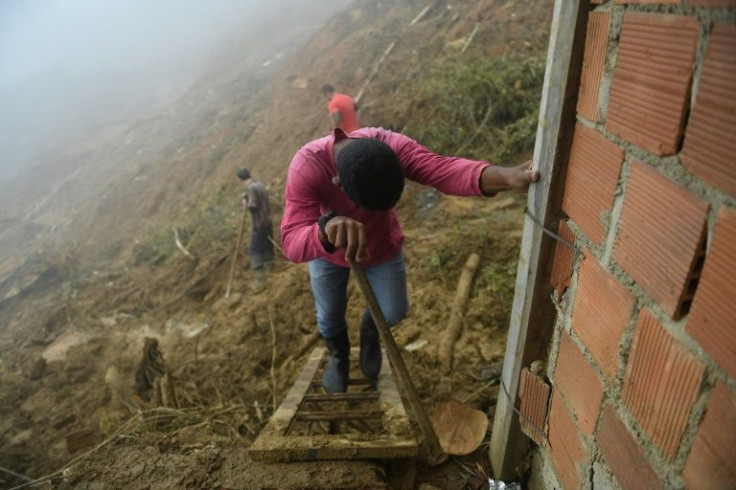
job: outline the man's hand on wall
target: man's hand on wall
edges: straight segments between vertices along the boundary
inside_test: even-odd
[[[529,160],[515,167],[510,167],[509,185],[512,190],[523,193],[527,192],[530,183],[538,181],[540,176],[539,171],[532,169],[532,161]]]
[[[501,191],[512,190],[522,193],[527,192],[530,183],[538,181],[540,176],[538,171],[532,169],[532,161],[530,160],[519,165],[511,167],[505,167],[490,165],[483,170],[480,180],[481,190],[486,196],[492,196]]]

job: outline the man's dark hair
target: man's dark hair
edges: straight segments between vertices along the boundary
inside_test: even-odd
[[[246,168],[242,168],[237,170],[236,174],[239,179],[244,181],[245,180],[249,179],[251,176],[250,171]]]
[[[404,187],[404,178],[402,166],[395,152],[385,143],[377,139],[361,138],[352,141],[338,152],[336,165],[342,188],[349,198],[361,207],[372,210],[387,210],[391,208],[398,202]]]
[[[322,93],[330,93],[335,92],[335,90],[333,86],[329,84],[325,84],[322,88]]]

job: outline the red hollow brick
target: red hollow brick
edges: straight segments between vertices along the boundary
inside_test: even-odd
[[[733,262],[736,255],[736,211],[724,207],[719,212],[713,236],[687,325],[686,330],[731,377],[736,378],[736,276]]]
[[[608,37],[610,25],[610,14],[606,12],[591,12],[588,17],[586,38],[577,107],[577,112],[585,118],[597,122],[598,118],[598,99],[603,71],[605,64],[608,45]]]
[[[560,346],[554,378],[554,385],[557,393],[561,394],[567,406],[577,419],[581,428],[586,435],[591,435],[595,426],[603,393],[603,385],[600,379],[570,336],[563,332],[560,342]]]
[[[690,6],[694,7],[698,6],[715,7],[731,7],[736,6],[736,0],[690,0]]]
[[[559,399],[560,397],[553,392],[550,411],[549,434],[549,451],[559,479],[565,489],[570,490],[577,490],[584,477],[588,462],[588,453],[574,424]]]
[[[736,166],[733,161],[736,150],[736,139],[733,134],[736,123],[736,50],[736,24],[717,24],[713,30],[704,60],[697,95],[687,128],[683,149],[680,158],[684,166],[706,181],[736,197]]]
[[[668,460],[672,460],[677,453],[692,405],[696,399],[704,370],[703,365],[680,344],[668,334],[646,308],[640,314],[626,372],[622,394],[622,399],[640,425]]]
[[[710,490],[730,490],[736,488],[736,467],[733,463],[733,459],[736,452],[736,397],[723,382],[718,382],[712,393],[708,402],[704,418],[699,428],[684,470],[683,475],[688,488],[706,488]]]
[[[625,194],[619,230],[613,252],[613,258],[672,318],[679,318],[688,309],[696,281],[704,244],[706,219],[709,204],[698,199],[688,191],[659,173],[652,167],[638,161],[633,161]]]
[[[593,130],[578,123],[575,130],[566,177],[562,208],[596,244],[601,244],[606,236],[608,219],[603,217],[611,210],[617,185],[624,154],[623,149]]]
[[[598,445],[604,457],[622,488],[634,490],[653,490],[663,488],[663,484],[652,467],[648,459],[616,413],[616,409],[610,404],[606,404],[602,412],[601,424],[597,434]]]
[[[560,300],[564,291],[569,285],[573,270],[573,266],[575,258],[575,250],[569,246],[559,241],[555,242],[555,248],[551,266],[550,281],[557,293],[558,301]],[[574,233],[567,224],[567,220],[560,220],[558,228],[558,235],[569,244],[575,245],[576,238]]]
[[[595,256],[587,252],[580,271],[575,297],[575,302],[572,317],[572,328],[591,353],[610,380],[615,381],[618,371],[621,337],[628,323],[634,304],[634,297],[614,277],[600,266]]]
[[[692,78],[692,67],[696,53],[698,25],[694,18],[684,16],[657,14],[627,13],[624,18],[614,76],[611,89],[606,126],[610,131],[647,150],[659,155],[671,155],[677,151],[689,102],[689,94]]]
[[[543,447],[547,447],[547,415],[551,390],[549,385],[544,382],[541,378],[531,373],[528,368],[524,368],[521,373],[519,396],[521,404],[520,407],[520,423],[522,431],[535,442]]]

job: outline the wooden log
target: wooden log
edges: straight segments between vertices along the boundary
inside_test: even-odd
[[[454,347],[461,333],[466,306],[469,299],[472,288],[474,278],[480,262],[480,258],[476,253],[472,253],[467,260],[460,278],[450,316],[450,320],[448,326],[442,334],[440,342],[438,356],[445,373],[449,372],[452,368],[454,352]]]

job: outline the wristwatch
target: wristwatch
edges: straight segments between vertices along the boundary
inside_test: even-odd
[[[337,213],[333,211],[328,212],[323,214],[319,217],[317,221],[320,234],[323,238],[322,242],[325,249],[329,254],[335,251],[334,245],[330,243],[326,231],[326,225],[328,221],[337,216]]]

